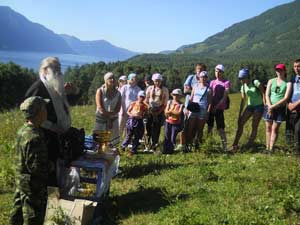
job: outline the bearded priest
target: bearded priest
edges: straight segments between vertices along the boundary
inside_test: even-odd
[[[74,104],[75,100],[79,98],[81,91],[71,83],[64,83],[63,76],[61,70],[61,65],[59,59],[56,57],[48,57],[42,60],[39,71],[39,79],[26,91],[25,98],[33,96],[39,96],[45,99],[50,99],[50,101],[47,105],[47,112],[48,114],[47,119],[41,126],[45,134],[46,143],[48,150],[48,158],[54,169],[52,174],[49,174],[49,179],[48,186],[57,186],[58,182],[57,177],[56,166],[60,148],[60,143],[59,136],[67,131],[71,125],[71,120],[69,103]]]

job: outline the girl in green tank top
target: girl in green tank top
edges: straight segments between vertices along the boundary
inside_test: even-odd
[[[285,119],[286,103],[290,94],[291,90],[291,83],[287,83],[286,78],[286,69],[284,64],[279,64],[275,66],[275,70],[277,77],[269,80],[267,85],[266,92],[266,102],[267,106],[264,112],[264,119],[266,123],[266,149],[270,154],[273,150],[273,147],[277,138],[280,125]]]

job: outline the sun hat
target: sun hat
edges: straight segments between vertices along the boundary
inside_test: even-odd
[[[284,64],[278,64],[275,66],[275,70],[281,70],[286,71],[286,68]]]
[[[138,97],[141,97],[139,96],[144,97],[145,97],[145,91],[142,90],[138,92]]]
[[[239,79],[243,79],[248,77],[249,75],[249,70],[245,68],[244,68],[240,70],[239,69],[238,77]]]
[[[174,95],[181,95],[182,97],[183,94],[181,90],[182,89],[174,89],[171,94]]]
[[[127,81],[127,77],[124,75],[123,75],[119,77],[119,80],[123,81]]]
[[[219,64],[214,68],[220,70],[223,72],[225,71],[225,67],[221,64]]]
[[[162,80],[162,75],[158,73],[156,73],[152,75],[152,79],[153,81],[158,80]]]

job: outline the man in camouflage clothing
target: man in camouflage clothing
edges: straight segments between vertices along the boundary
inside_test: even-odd
[[[17,133],[17,146],[16,153],[17,157],[16,166],[16,189],[14,199],[14,204],[12,213],[10,223],[14,225],[20,225],[24,224],[29,225],[43,225],[45,214],[47,198],[47,185],[48,163],[48,154],[43,134],[40,128],[41,123],[46,120],[47,116],[46,103],[50,100],[44,100],[43,98],[35,96],[28,98],[21,104],[20,109],[25,113],[26,122],[19,130]]]

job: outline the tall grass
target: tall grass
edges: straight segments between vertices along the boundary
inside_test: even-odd
[[[159,154],[148,154],[140,152],[134,157],[121,156],[121,174],[111,182],[110,198],[105,202],[103,211],[104,219],[103,224],[119,224],[130,225],[151,224],[156,225],[211,224],[300,224],[300,168],[299,161],[291,154],[292,150],[284,142],[284,124],[280,130],[280,134],[276,144],[277,148],[275,154],[271,155],[261,154],[265,140],[265,126],[263,120],[260,124],[256,144],[252,149],[244,148],[244,152],[233,155],[226,155],[220,151],[221,143],[216,131],[211,138],[206,138],[198,151],[187,154],[177,152],[173,155],[167,156]],[[17,111],[11,111],[0,114],[0,118],[3,122],[0,126],[0,142],[1,146],[0,157],[0,211],[0,224],[7,224],[9,212],[12,202],[14,141],[17,128],[22,125],[22,115]],[[85,128],[87,134],[91,133],[94,125],[94,106],[79,106],[72,108],[73,126]],[[234,138],[237,124],[237,118],[239,103],[239,95],[231,95],[231,108],[225,112],[226,124],[226,131],[229,147]],[[251,124],[249,122],[244,129],[244,133],[240,141],[240,146],[246,143],[250,133]]]

